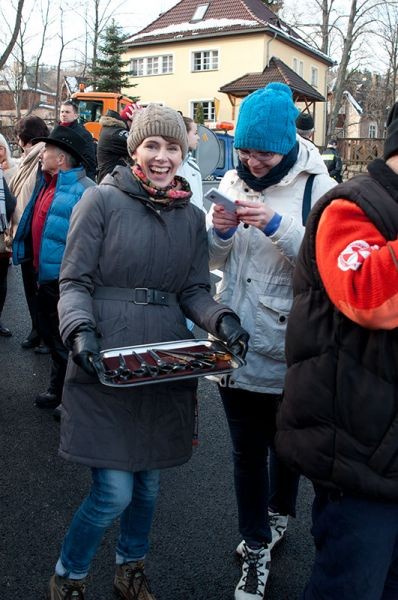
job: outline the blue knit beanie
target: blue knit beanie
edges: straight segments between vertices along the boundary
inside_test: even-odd
[[[294,104],[290,88],[282,83],[275,82],[269,84],[264,88],[254,91],[241,102],[235,134],[234,146],[238,149],[250,149],[273,152],[285,155],[291,150],[296,142],[296,121],[299,111]]]

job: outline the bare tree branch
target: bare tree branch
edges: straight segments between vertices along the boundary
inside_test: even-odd
[[[17,10],[15,19],[14,28],[9,42],[3,53],[0,57],[0,70],[3,68],[10,55],[17,40],[21,24],[23,5],[24,7],[24,0],[18,0]]]

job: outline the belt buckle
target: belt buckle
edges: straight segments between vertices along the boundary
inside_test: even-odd
[[[133,303],[137,305],[145,305],[149,304],[149,288],[143,287],[141,288],[135,288],[134,290],[134,294]],[[145,297],[146,297],[145,301],[137,301],[136,299],[136,295],[137,291],[140,292],[145,292]]]

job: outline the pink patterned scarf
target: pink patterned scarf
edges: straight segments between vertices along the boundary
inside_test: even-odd
[[[168,204],[175,200],[184,200],[188,201],[192,194],[189,184],[185,179],[179,176],[175,176],[170,185],[164,188],[157,188],[150,179],[149,180],[138,163],[131,167],[132,173],[146,191],[153,199],[156,203],[164,204]]]

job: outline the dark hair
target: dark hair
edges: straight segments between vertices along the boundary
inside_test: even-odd
[[[195,122],[192,118],[183,116],[183,118],[187,133],[189,133],[189,132],[191,128],[192,124],[196,123]]]
[[[24,145],[28,143],[33,139],[39,137],[47,137],[49,134],[49,129],[47,125],[44,120],[37,116],[30,116],[21,119],[16,125],[15,130],[17,137],[21,140]]]
[[[78,111],[78,103],[73,99],[67,99],[61,102],[61,106],[65,105],[70,106],[72,106],[75,112],[77,113]]]

